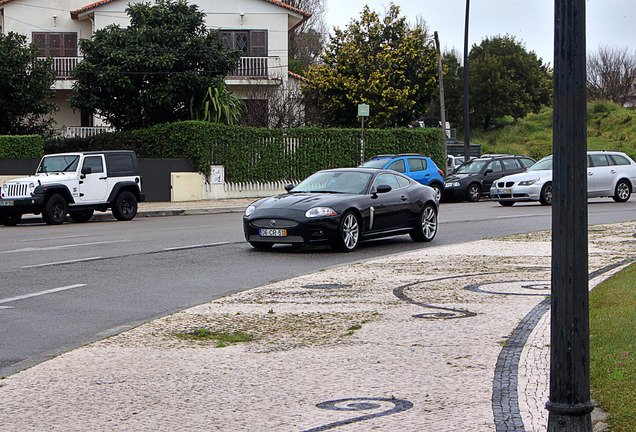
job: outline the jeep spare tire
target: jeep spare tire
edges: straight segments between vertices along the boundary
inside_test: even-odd
[[[114,217],[118,220],[123,221],[127,221],[131,220],[137,215],[138,205],[136,197],[132,192],[128,191],[124,191],[119,193],[113,205],[112,210]]]

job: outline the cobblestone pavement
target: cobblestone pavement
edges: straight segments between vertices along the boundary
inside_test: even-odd
[[[322,271],[242,292],[159,319],[121,334],[72,351],[0,381],[0,431],[294,431],[540,431],[546,429],[549,361],[549,322],[550,236],[546,232],[447,246],[430,245],[418,251]],[[590,227],[589,263],[592,287],[636,258],[636,222]],[[220,343],[218,338],[233,336],[248,341]],[[208,335],[208,339],[195,339],[194,335]]]

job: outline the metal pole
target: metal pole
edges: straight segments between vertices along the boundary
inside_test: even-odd
[[[464,147],[465,163],[470,159],[470,137],[469,114],[468,85],[468,72],[469,68],[468,55],[468,39],[469,17],[469,10],[470,0],[466,0],[465,28],[464,43],[464,116]]]
[[[361,159],[361,164],[364,163],[364,116],[361,116],[361,151],[360,155]]]
[[[555,0],[554,85],[553,146],[552,255],[551,336],[550,396],[546,406],[549,412],[548,421],[548,431],[571,432],[592,432],[591,415],[594,406],[590,401],[588,259],[587,220],[587,203],[586,80],[585,0]]]
[[[446,162],[448,158],[447,151],[447,145],[446,145],[448,138],[446,131],[445,99],[444,94],[443,74],[442,61],[442,56],[439,42],[438,33],[439,32],[435,31],[434,36],[435,43],[438,55],[438,68],[439,82],[440,104],[441,119],[442,129],[442,133],[444,145],[444,159]],[[447,169],[447,163],[445,162],[444,172],[446,173]]]

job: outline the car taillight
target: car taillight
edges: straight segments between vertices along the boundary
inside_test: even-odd
[[[439,172],[440,176],[443,176],[443,173],[441,169],[438,169],[438,174]]]

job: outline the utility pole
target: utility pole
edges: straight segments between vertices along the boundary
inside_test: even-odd
[[[587,184],[586,63],[585,0],[555,0],[554,77],[553,160],[552,243],[552,259],[550,397],[547,403],[549,432],[592,432],[591,415],[593,405],[590,400],[589,341],[589,326]]]
[[[470,0],[466,0],[465,26],[464,45],[464,111],[464,161],[467,162],[470,160],[470,137],[469,114],[468,85],[468,72],[469,68],[468,55],[468,40],[469,18],[469,10]]]
[[[445,99],[444,94],[443,74],[442,61],[442,57],[438,35],[438,31],[434,31],[434,37],[435,43],[438,55],[438,66],[439,82],[440,104],[441,120],[443,141],[444,145],[444,152],[445,156],[444,159],[446,162],[448,158],[447,149],[447,145],[446,145],[448,138],[446,131]],[[444,172],[446,173],[447,167],[447,163],[445,162]]]

